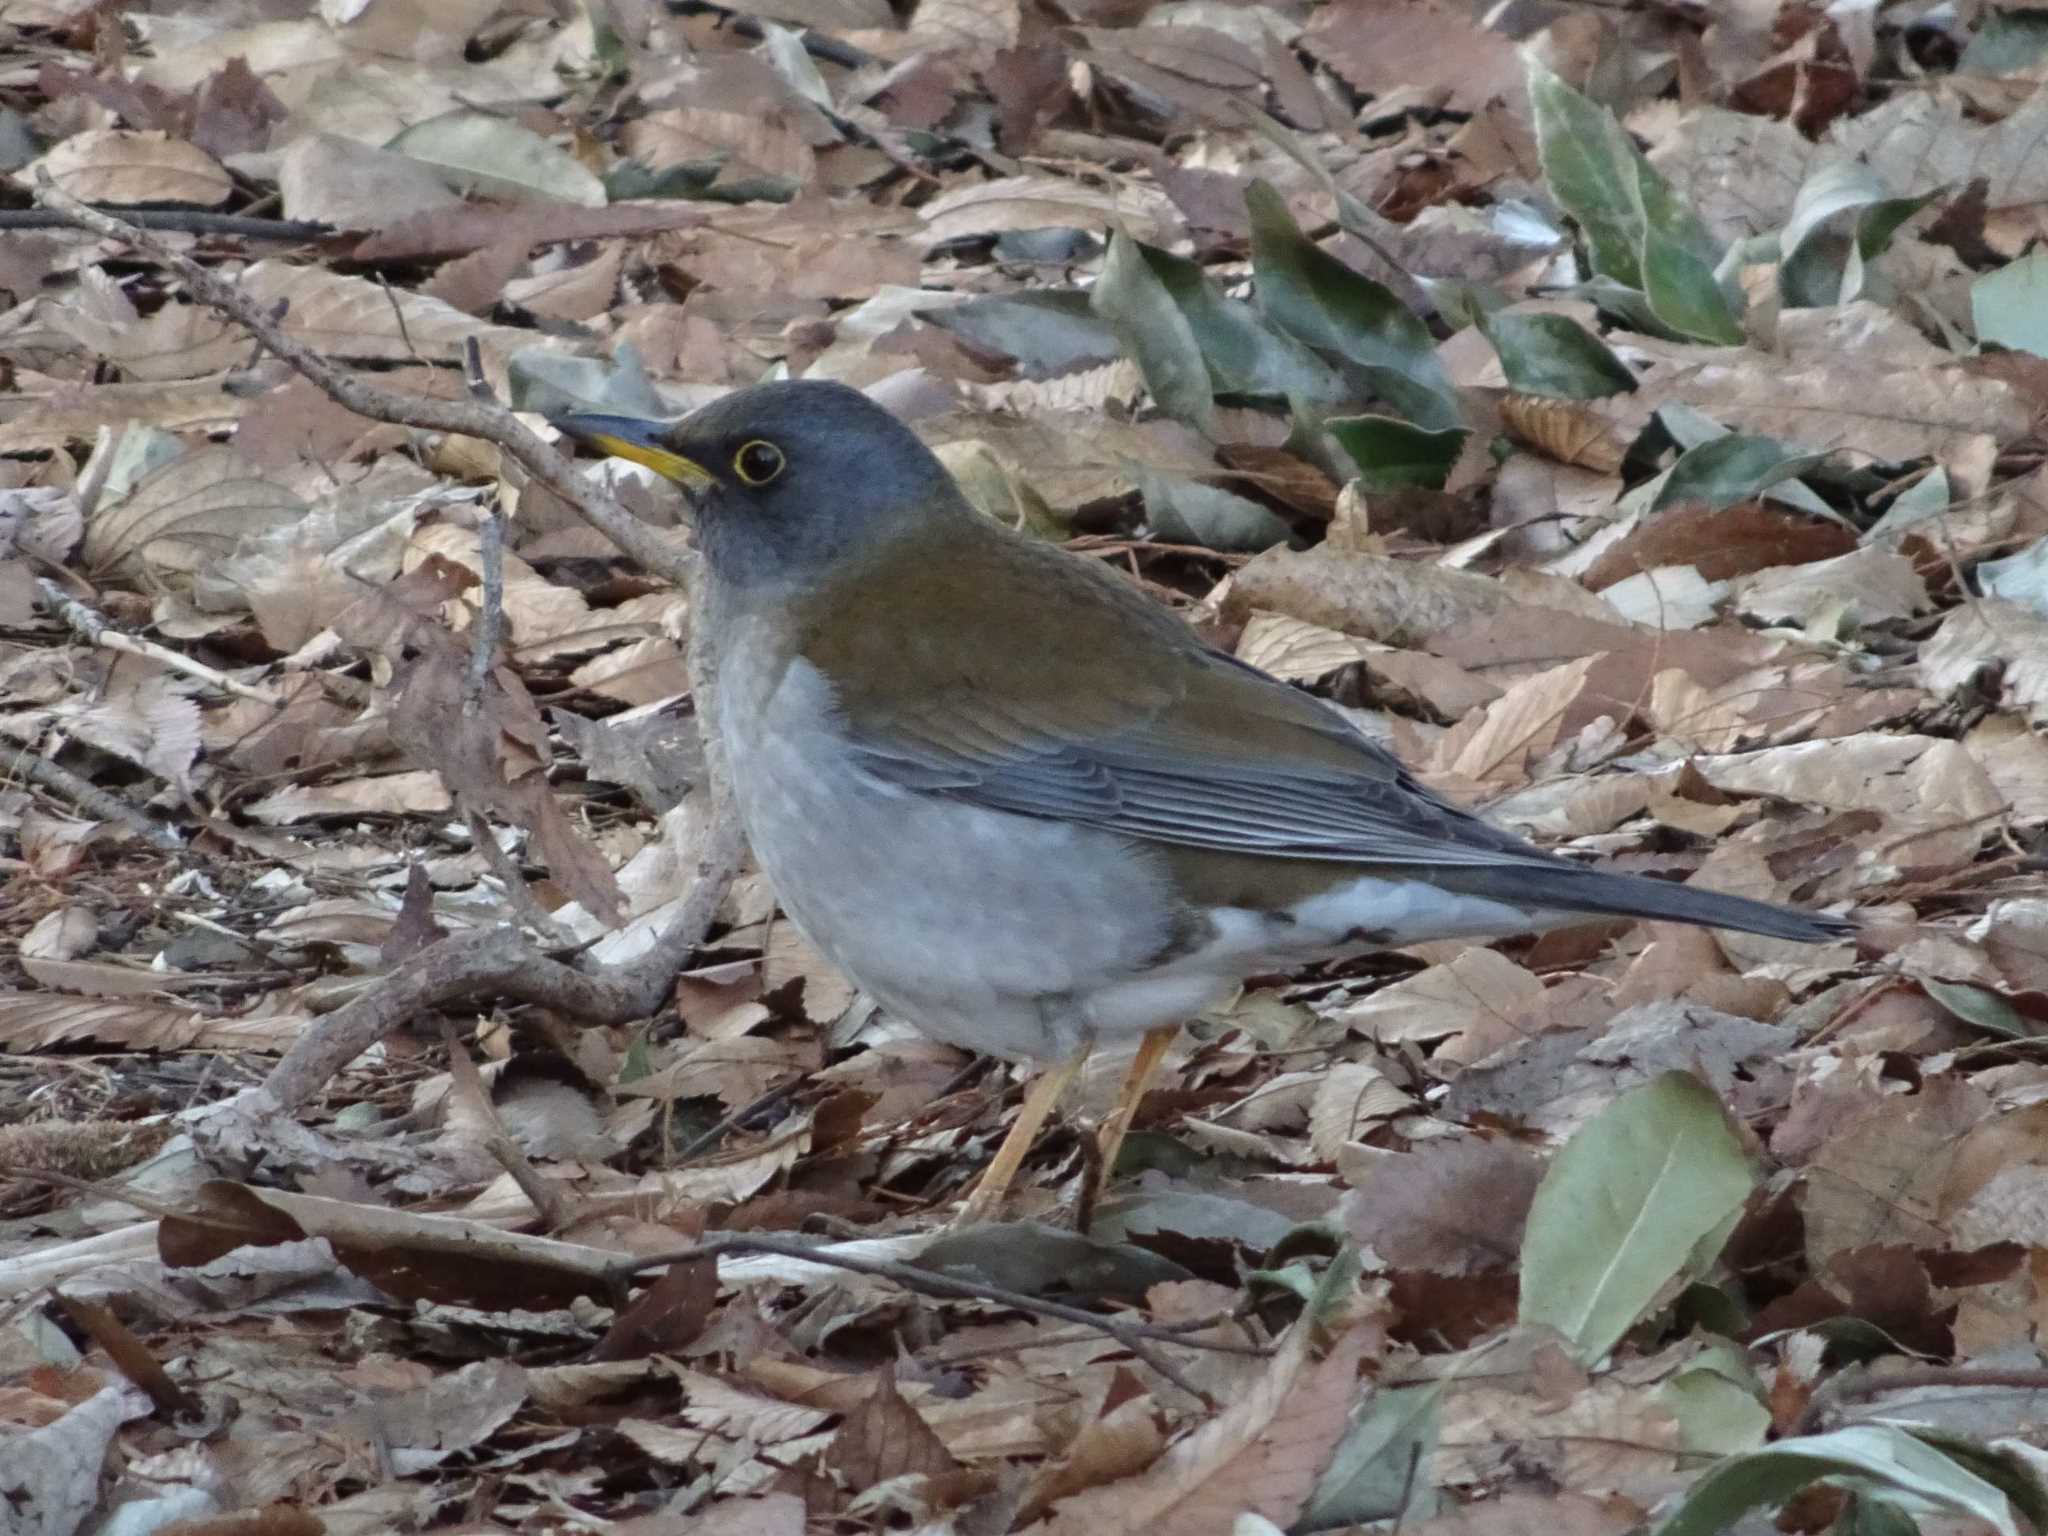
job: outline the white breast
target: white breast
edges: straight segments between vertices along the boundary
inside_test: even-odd
[[[1043,1059],[1071,1054],[1086,1037],[1130,1034],[1184,1019],[1231,986],[1231,976],[1182,974],[1147,983],[1138,975],[1167,942],[1174,905],[1159,872],[1118,837],[1069,824],[1010,815],[886,783],[862,769],[832,713],[830,685],[807,661],[771,668],[739,647],[722,659],[716,724],[727,749],[738,803],[750,841],[786,912],[821,951],[870,994],[933,1037],[992,1054]]]

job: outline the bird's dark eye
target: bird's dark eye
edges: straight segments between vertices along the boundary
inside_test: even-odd
[[[786,465],[782,451],[766,440],[749,440],[739,448],[733,457],[733,467],[741,481],[751,487],[759,487],[777,479]]]

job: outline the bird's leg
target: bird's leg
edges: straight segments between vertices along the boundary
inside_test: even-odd
[[[1028,1090],[1017,1120],[984,1174],[951,1223],[956,1229],[984,1223],[999,1214],[1012,1182],[1060,1097],[1087,1059],[1089,1048],[1085,1043],[1070,1059],[1040,1075]]]
[[[1178,1025],[1149,1030],[1143,1037],[1129,1068],[1115,1106],[1098,1128],[1097,1138],[1100,1155],[1100,1179],[1105,1188],[1113,1175],[1120,1148],[1151,1079],[1178,1032]]]

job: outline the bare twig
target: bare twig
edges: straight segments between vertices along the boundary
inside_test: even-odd
[[[902,1262],[853,1256],[792,1238],[754,1233],[717,1233],[688,1248],[624,1261],[617,1270],[621,1278],[707,1257],[754,1253],[777,1255],[886,1280],[920,1293],[951,1299],[981,1301],[1087,1328],[1113,1339],[1164,1378],[1210,1407],[1214,1403],[1152,1346],[1164,1342],[1205,1351],[1265,1357],[1271,1352],[1262,1346],[1196,1338],[1176,1329],[1100,1316],[1085,1309]]]
[[[564,947],[572,942],[572,936],[544,909],[528,887],[515,861],[495,837],[488,819],[480,812],[468,809],[465,817],[474,847],[497,877],[520,920],[545,943]]]
[[[18,778],[33,783],[59,796],[91,816],[125,826],[161,852],[172,853],[185,852],[185,844],[176,831],[151,819],[145,812],[62,767],[38,751],[24,750],[0,768],[0,782]]]
[[[735,1109],[668,1157],[665,1161],[671,1166],[677,1166],[688,1162],[698,1154],[714,1145],[732,1130],[788,1097],[801,1086],[802,1078],[798,1075],[768,1090],[750,1102]]]
[[[450,1019],[442,1017],[440,1033],[448,1055],[452,1088],[467,1098],[484,1125],[486,1148],[534,1206],[545,1232],[556,1232],[565,1224],[568,1209],[558,1186],[540,1174],[503,1124],[477,1068]]]
[[[85,641],[95,646],[151,660],[167,668],[196,678],[226,692],[244,697],[275,709],[283,707],[285,700],[271,690],[244,683],[166,647],[124,632],[80,599],[68,594],[59,584],[47,578],[38,578],[37,584],[44,603]]]
[[[851,44],[822,33],[811,27],[794,28],[806,52],[813,58],[849,69],[857,69],[876,62],[875,56]],[[678,16],[709,15],[716,17],[736,35],[751,40],[761,40],[766,34],[760,20],[737,9],[708,0],[670,0],[669,10]]]
[[[1927,1389],[2048,1392],[2048,1369],[1926,1365],[1878,1373],[1862,1370],[1842,1371],[1814,1392],[1800,1418],[1800,1433],[1818,1430],[1832,1411],[1851,1401],[1879,1397],[1892,1392]]]
[[[310,1098],[341,1068],[382,1037],[427,1009],[484,996],[546,1005],[589,1024],[621,1023],[653,1013],[665,999],[675,971],[708,929],[740,860],[737,824],[729,815],[711,818],[691,889],[650,951],[630,965],[583,970],[547,956],[509,926],[457,934],[426,949],[307,1031],[278,1063],[263,1087],[284,1107],[293,1108]]]
[[[474,624],[469,662],[464,685],[463,704],[466,714],[474,715],[480,706],[485,682],[496,659],[503,628],[503,525],[501,512],[494,506],[488,510],[480,530],[481,605]]]
[[[172,269],[197,299],[235,320],[278,356],[344,407],[370,419],[416,428],[469,435],[498,445],[647,571],[680,584],[688,582],[691,563],[686,552],[584,482],[571,463],[507,411],[470,401],[442,400],[388,389],[344,369],[283,330],[256,300],[231,282],[171,248],[146,231],[64,194],[46,179],[34,189],[37,201],[78,227],[126,243]]]
[[[546,956],[510,927],[457,935],[431,946],[308,1030],[278,1064],[260,1092],[286,1110],[296,1109],[364,1049],[423,1010],[481,995],[545,1003],[588,1022],[622,1022],[655,1011],[681,963],[707,932],[739,863],[740,841],[719,756],[707,752],[706,812],[695,883],[647,951],[630,965],[586,970]],[[441,400],[389,390],[347,371],[291,335],[248,293],[139,228],[74,199],[44,179],[34,192],[38,201],[78,227],[130,245],[175,271],[194,297],[238,322],[268,349],[346,408],[373,420],[476,437],[496,444],[651,574],[688,586],[695,565],[688,553],[584,481],[572,464],[505,409],[476,401]],[[712,686],[711,667],[699,648],[692,648],[693,684],[701,700]]]
[[[335,226],[315,221],[277,219],[180,209],[125,209],[120,217],[136,226],[157,231],[306,244],[337,233]],[[0,211],[0,231],[24,231],[76,227],[76,221],[63,212],[14,209]]]

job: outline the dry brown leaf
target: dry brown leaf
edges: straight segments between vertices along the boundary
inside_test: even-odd
[[[1541,1007],[1544,989],[1538,978],[1496,951],[1474,946],[1450,961],[1380,989],[1367,998],[1345,1005],[1336,1015],[1358,1033],[1382,1043],[1438,1041],[1445,1051],[1469,1036],[1490,1046],[1509,1033],[1511,1022]],[[1469,1053],[1461,1051],[1458,1059],[1474,1059]]]
[[[1270,549],[1232,574],[1223,604],[1225,618],[1235,623],[1265,609],[1297,621],[1391,645],[1415,644],[1457,624],[1507,607],[1512,600],[1496,581],[1476,574],[1361,553]]]
[[[1563,1487],[1609,1489],[1648,1503],[1659,1496],[1680,1464],[1681,1440],[1677,1419],[1650,1394],[1615,1380],[1593,1382],[1560,1402],[1548,1392],[1515,1392],[1482,1387],[1452,1394],[1443,1410],[1441,1461],[1433,1476],[1458,1481],[1491,1479],[1510,1468],[1535,1469]]]
[[[983,181],[968,181],[940,194],[918,210],[924,225],[923,239],[927,248],[957,239],[989,236],[1013,230],[1067,227],[1105,232],[1114,224],[1123,226],[1134,238],[1153,244],[1169,244],[1178,217],[1166,197],[1147,183],[1121,178],[1110,191],[1062,178],[1027,175]]]
[[[1618,429],[1614,410],[1597,402],[1573,401],[1508,392],[1496,402],[1504,426],[1518,440],[1562,464],[1610,477],[1620,469],[1630,439],[1639,428],[1641,411],[1627,412],[1632,429],[1626,436]]]
[[[1039,1471],[1019,1512],[1019,1524],[1034,1520],[1059,1500],[1133,1476],[1152,1464],[1166,1448],[1166,1436],[1159,1405],[1145,1394],[1130,1397],[1083,1427],[1057,1458]]]
[[[1941,460],[1964,451],[1986,431],[2003,439],[2023,430],[2030,408],[2017,389],[1984,375],[1925,338],[1905,320],[1866,301],[1836,307],[1786,312],[1777,335],[1780,356],[1627,337],[1609,338],[1627,354],[1646,362],[1631,400],[1650,410],[1677,399],[1734,430],[1777,438],[1807,449],[1841,451],[1853,462],[1892,461],[1925,455]]]
[[[958,1465],[936,1432],[904,1398],[891,1374],[878,1375],[867,1399],[848,1416],[825,1453],[822,1463],[853,1491],[866,1490],[895,1478],[917,1475],[936,1476],[956,1470]]]
[[[1241,103],[1245,92],[1259,90],[1264,77],[1260,53],[1220,31],[1179,21],[1168,25],[1150,24],[1134,28],[1078,28],[1075,34],[1083,45],[1082,56],[1111,80],[1170,110],[1171,117],[1236,126],[1242,122]]]
[[[1058,1503],[1051,1519],[1033,1530],[1047,1536],[1096,1536],[1105,1529],[1144,1531],[1154,1536],[1231,1536],[1239,1515],[1250,1511],[1285,1526],[1299,1515],[1346,1426],[1369,1331],[1360,1328],[1346,1333],[1319,1364],[1308,1361],[1308,1328],[1297,1326],[1252,1390],[1168,1451],[1145,1473],[1085,1491]]]
[[[1310,1145],[1317,1158],[1334,1163],[1346,1143],[1359,1139],[1367,1130],[1414,1109],[1415,1103],[1408,1093],[1371,1063],[1338,1061],[1314,1076],[1315,1090],[1309,1111]]]
[[[1533,1152],[1505,1140],[1465,1136],[1441,1138],[1420,1144],[1412,1153],[1380,1160],[1372,1166],[1369,1179],[1345,1195],[1341,1216],[1349,1236],[1372,1249],[1389,1267],[1453,1275],[1511,1268],[1519,1252],[1528,1210],[1543,1169]]]
[[[655,171],[683,164],[720,163],[720,176],[768,175],[784,177],[800,185],[810,182],[817,170],[813,149],[798,125],[772,107],[750,113],[685,105],[638,117],[628,123],[622,145],[626,152]]]
[[[124,495],[101,502],[89,515],[82,555],[92,569],[165,574],[190,574],[233,550],[237,544],[289,526],[305,514],[305,503],[284,486],[253,470],[231,447],[206,447],[185,455],[141,479]]]
[[[1377,648],[1329,628],[1279,614],[1255,609],[1249,616],[1240,635],[1236,653],[1239,659],[1285,681],[1312,682],[1363,659]]]
[[[1506,787],[1521,784],[1527,777],[1532,760],[1551,750],[1600,657],[1588,656],[1517,681],[1484,709],[1469,714],[1438,742],[1434,768],[1472,784]]]
[[[1814,1264],[1823,1265],[1837,1253],[1876,1244],[1906,1243],[1921,1247],[1939,1247],[1948,1237],[1942,1220],[1950,1208],[1949,1192],[1958,1169],[1970,1165],[1966,1136],[1981,1124],[1991,1105],[1982,1093],[1954,1077],[1929,1078],[1917,1096],[1893,1098],[1880,1112],[1872,1113],[1826,1141],[1809,1160],[1804,1171],[1806,1251]]]
[[[284,305],[283,329],[321,354],[337,360],[460,364],[465,340],[474,339],[484,353],[488,370],[501,386],[505,360],[512,351],[549,343],[531,331],[484,323],[434,298],[391,289],[365,278],[339,275],[321,268],[294,266],[281,261],[260,261],[240,275],[241,288],[265,307]]]
[[[1978,599],[1954,610],[1919,651],[1920,684],[1939,697],[1948,698],[1982,674],[1995,669],[2003,702],[2038,726],[2048,723],[2048,617],[2019,604],[1992,599]]]
[[[1021,33],[1022,9],[1017,0],[922,0],[913,14],[909,32],[922,45],[984,57],[998,50],[1014,47]]]
[[[277,174],[286,218],[327,222],[339,229],[379,230],[396,221],[440,209],[461,206],[462,200],[431,170],[414,158],[334,135],[315,133],[296,138],[281,155]]]
[[[1734,609],[1765,624],[1791,624],[1804,627],[1822,624],[1847,631],[1859,626],[1912,617],[1932,607],[1927,587],[1910,558],[1870,546],[1830,559],[1818,559],[1756,571],[1731,583]]]
[[[1715,508],[1702,503],[1673,506],[1655,514],[1606,550],[1581,578],[1596,592],[1637,573],[1668,565],[1688,565],[1708,580],[1718,581],[1775,566],[1795,567],[1849,552],[1856,547],[1855,534],[1840,526],[1756,500]]]
[[[210,155],[164,132],[109,129],[88,130],[60,140],[28,174],[45,173],[58,188],[83,201],[116,205],[171,203],[210,208],[226,201],[235,188],[231,177]]]
[[[282,1052],[302,1033],[308,1020],[305,1014],[282,1013],[241,1019],[213,1016],[199,1010],[133,1002],[84,1001],[27,993],[0,993],[0,1044],[13,1051],[30,1052],[86,1043],[137,1051]]]

